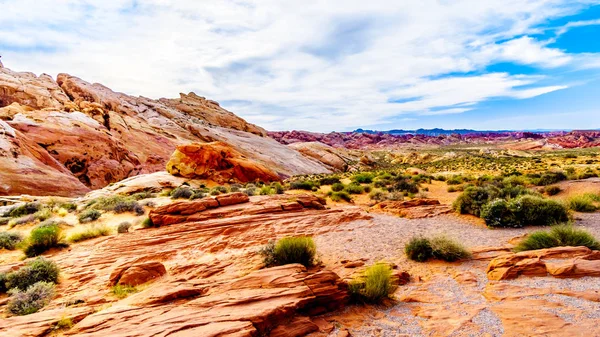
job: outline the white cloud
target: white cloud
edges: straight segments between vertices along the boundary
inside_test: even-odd
[[[38,0],[0,0],[0,48],[5,66],[18,70],[49,73],[68,72],[90,81],[99,82],[119,91],[151,97],[176,97],[178,92],[193,91],[219,101],[226,107],[251,121],[270,129],[306,129],[320,131],[339,130],[385,123],[404,114],[421,115],[460,113],[473,108],[476,103],[495,97],[527,98],[564,88],[562,84],[547,84],[548,78],[500,73],[444,77],[444,74],[481,71],[494,62],[508,61],[548,68],[564,66],[573,62],[573,57],[526,36],[538,25],[549,19],[574,13],[579,7],[572,1],[547,0],[379,1],[290,1],[268,0],[224,1],[109,0],[100,2],[69,0],[52,1]],[[403,103],[388,103],[397,98],[417,98]]]

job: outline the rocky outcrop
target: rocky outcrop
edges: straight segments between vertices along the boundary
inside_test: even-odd
[[[438,200],[430,199],[417,198],[405,201],[398,201],[388,200],[378,203],[371,207],[371,210],[382,213],[386,213],[413,219],[433,217],[445,214],[451,213],[453,209],[448,205],[442,205]]]
[[[7,68],[0,68],[0,120],[4,121],[0,135],[0,164],[3,168],[0,178],[0,195],[27,193],[38,195],[49,195],[79,196],[90,189],[97,189],[130,177],[164,170],[167,162],[178,146],[191,143],[221,141],[226,143],[244,156],[257,162],[283,177],[299,174],[330,172],[329,168],[318,161],[306,158],[298,152],[267,137],[265,130],[247,122],[221,107],[217,103],[191,93],[176,99],[162,99],[156,100],[117,93],[99,84],[91,84],[73,76],[61,73],[55,82],[50,76],[15,72]],[[22,177],[24,172],[31,173],[29,177]],[[65,180],[64,175],[72,177]]]
[[[249,197],[242,193],[237,192],[213,197],[209,197],[197,200],[176,202],[154,209],[148,214],[154,224],[158,226],[163,226],[186,222],[204,221],[213,219],[217,219],[223,216],[223,212],[222,207],[236,205],[235,209],[227,208],[226,214],[239,216],[272,213],[299,211],[310,209],[314,209],[321,210],[325,209],[325,200],[312,195],[301,195],[296,197],[290,198],[290,196],[280,195],[249,203]]]
[[[151,261],[137,264],[135,263],[128,263],[115,269],[109,277],[109,285],[111,286],[120,285],[137,286],[154,280],[167,274],[167,272],[163,264],[159,262]]]
[[[489,280],[499,280],[512,279],[521,276],[544,276],[551,275],[555,277],[569,277],[600,276],[600,252],[591,250],[586,247],[557,247],[553,248],[513,253],[502,255],[492,260],[486,270]]]
[[[0,167],[0,195],[21,194],[39,195],[48,194],[60,196],[71,195],[80,195],[88,192],[89,188],[82,183],[65,167],[42,147],[19,130],[15,130],[12,126],[0,119]]]
[[[295,149],[304,155],[311,158],[315,159],[320,162],[330,167],[334,170],[343,172],[348,169],[348,165],[346,160],[333,148],[325,144],[317,142],[304,142],[300,143],[295,143],[288,145]]]
[[[259,163],[245,156],[227,144],[220,142],[213,142],[209,143],[197,143],[178,146],[168,162],[166,166],[167,172],[177,176],[181,176],[194,179],[206,179],[221,183],[244,183],[257,181],[268,182],[281,180],[277,174]]]
[[[349,221],[370,218],[358,209],[325,209],[321,207],[306,207],[321,201],[310,195],[280,195],[251,197],[247,203],[234,204],[232,195],[222,195],[222,206],[197,212],[208,215],[202,220],[185,222],[87,241],[62,250],[49,253],[46,257],[58,263],[62,276],[57,290],[61,295],[40,312],[23,317],[10,317],[0,320],[0,336],[45,336],[64,315],[77,315],[74,327],[60,333],[76,336],[268,336],[271,332],[278,336],[284,331],[317,331],[321,331],[320,325],[311,317],[343,307],[348,298],[346,284],[332,271],[318,267],[308,269],[298,264],[262,269],[262,258],[257,251],[269,241],[292,235],[312,235],[339,230]],[[110,285],[123,284],[129,273],[133,284],[150,280],[138,288],[140,292],[120,300],[111,295]],[[180,214],[184,207],[173,206]]]

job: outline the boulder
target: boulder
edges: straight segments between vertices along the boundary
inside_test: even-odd
[[[268,182],[281,180],[278,175],[263,165],[245,156],[227,144],[222,142],[212,142],[210,143],[196,143],[178,146],[168,162],[166,168],[168,172],[174,175],[188,178],[207,179],[221,183],[228,183],[235,182],[244,183],[256,181]]]
[[[569,277],[600,276],[600,255],[586,247],[556,247],[552,248],[504,254],[497,257],[490,261],[486,271],[489,280],[501,280],[517,278],[519,276],[544,276],[551,275],[557,277]]]
[[[149,282],[154,280],[167,274],[166,269],[162,263],[152,261],[149,262],[126,264],[115,269],[111,274],[109,278],[109,282],[111,286],[118,285],[122,285],[135,286]]]
[[[348,166],[347,162],[341,155],[336,152],[340,151],[328,145],[322,143],[316,142],[301,142],[299,143],[295,143],[288,145],[291,147],[303,154],[303,155],[316,160],[332,168],[333,170],[343,172],[347,170]]]

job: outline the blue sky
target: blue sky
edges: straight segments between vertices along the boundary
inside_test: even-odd
[[[177,96],[179,92],[194,92],[220,102],[222,106],[245,118],[270,130],[349,131],[357,128],[380,129],[448,128],[499,129],[600,129],[600,1],[520,0],[318,1],[245,0],[223,1],[109,0],[101,1],[61,0],[0,0],[0,55],[5,66],[14,70],[55,75],[66,72],[125,93],[155,98]]]

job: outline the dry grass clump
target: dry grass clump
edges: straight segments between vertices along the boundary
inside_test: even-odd
[[[362,275],[350,282],[348,286],[350,294],[355,301],[359,301],[373,303],[381,302],[383,299],[388,298],[395,288],[393,281],[391,268],[388,264],[378,263],[367,268]]]
[[[25,290],[21,290],[17,288],[9,291],[10,297],[7,304],[7,311],[13,315],[28,315],[37,312],[49,303],[55,294],[54,285],[51,283],[43,282],[39,282],[32,285]]]
[[[453,240],[443,236],[437,236],[432,238],[414,237],[405,245],[405,253],[409,259],[419,262],[424,262],[432,258],[433,258],[450,262],[471,258],[471,253],[463,245]]]
[[[3,249],[12,250],[16,249],[17,245],[23,241],[23,236],[21,233],[17,232],[0,232],[0,249]]]
[[[553,227],[550,231],[537,231],[530,234],[515,247],[514,251],[518,252],[522,251],[542,249],[563,246],[584,246],[594,250],[600,250],[600,242],[595,237],[585,230],[577,228],[571,225],[558,225]]]
[[[261,255],[263,255],[265,265],[268,267],[277,265],[281,265],[299,263],[305,266],[311,266],[315,263],[316,251],[316,245],[311,237],[302,236],[300,237],[287,237],[281,239],[275,243],[271,242],[260,251]]]
[[[139,291],[136,287],[128,285],[116,285],[111,289],[111,293],[116,297],[120,299],[126,298],[126,297]]]
[[[567,200],[567,204],[570,209],[574,211],[581,212],[595,212],[599,208],[594,204],[595,200],[594,199],[595,195],[591,194],[580,195],[571,197]]]
[[[39,225],[31,231],[29,236],[25,242],[23,249],[27,257],[33,257],[41,254],[52,248],[59,248],[65,246],[63,239],[64,239],[62,231],[58,223],[50,221]]]
[[[68,237],[68,241],[74,243],[83,241],[95,238],[102,236],[107,236],[111,234],[111,230],[108,226],[104,225],[92,225],[90,226],[86,226],[81,228],[74,232]]]

